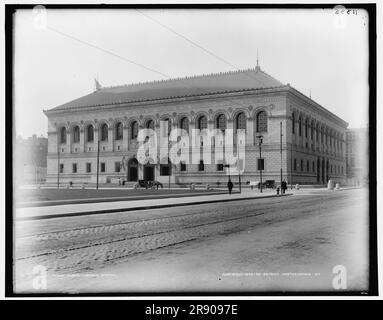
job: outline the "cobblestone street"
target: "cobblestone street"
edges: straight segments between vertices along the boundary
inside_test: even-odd
[[[332,191],[322,190],[280,198],[245,200],[231,202],[94,215],[25,221],[17,221],[15,228],[16,237],[15,252],[16,291],[21,292],[32,292],[33,268],[38,265],[44,266],[48,274],[48,291],[59,292],[120,291],[173,291],[248,290],[252,291],[273,290],[331,290],[332,267],[336,265],[346,265],[348,272],[349,289],[365,290],[368,277],[368,217],[366,192],[359,190]],[[280,274],[287,271],[311,273],[306,280]],[[274,277],[264,276],[265,273],[275,272]],[[256,272],[262,272],[263,276],[256,276]]]

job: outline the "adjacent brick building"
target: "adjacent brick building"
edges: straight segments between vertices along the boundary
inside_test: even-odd
[[[159,134],[161,120],[170,121],[170,128],[182,128],[188,131],[195,129],[241,129],[246,131],[245,141],[233,141],[245,144],[244,170],[241,177],[243,181],[259,181],[260,175],[257,165],[259,157],[259,136],[262,135],[262,157],[264,161],[263,180],[280,181],[280,170],[289,183],[310,184],[325,184],[330,178],[343,183],[346,177],[345,162],[345,134],[348,123],[289,85],[285,85],[257,67],[253,69],[112,87],[97,88],[95,92],[44,112],[48,119],[48,182],[56,182],[59,176],[60,182],[95,182],[97,170],[97,150],[99,141],[99,181],[104,184],[118,178],[134,181],[138,179],[154,179],[167,183],[171,174],[170,182],[179,184],[227,182],[226,168],[220,163],[175,164],[170,167],[151,162],[143,164],[137,162],[137,131],[142,128],[152,128]],[[281,144],[280,127],[283,135]]]

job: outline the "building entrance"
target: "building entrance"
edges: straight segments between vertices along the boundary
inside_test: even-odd
[[[137,159],[133,158],[134,159],[130,159],[128,165],[128,180],[131,181],[137,181],[138,179],[138,163]]]
[[[153,164],[145,164],[143,168],[143,177],[145,181],[153,181],[155,177],[154,172],[155,168]]]

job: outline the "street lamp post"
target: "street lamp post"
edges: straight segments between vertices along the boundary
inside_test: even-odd
[[[280,177],[280,186],[282,189],[283,175],[283,168],[282,170],[283,165],[282,148],[282,136],[283,138],[282,129],[282,120],[280,123],[280,154],[281,160]]]
[[[293,164],[293,142],[291,142],[291,150],[290,161],[291,159],[290,164],[290,188],[292,191],[293,186],[292,184],[292,180]]]
[[[98,191],[99,185],[99,148],[100,142],[98,137],[97,146],[97,166],[96,181],[96,188]]]
[[[241,169],[239,155],[239,150],[237,150],[237,165],[238,173],[239,187],[239,191],[241,194],[241,171],[240,173]]]
[[[57,139],[58,146],[57,151],[58,155],[57,156],[57,189],[59,189],[60,172],[60,153],[59,142]]]
[[[263,166],[261,150],[261,146],[263,142],[263,137],[264,136],[260,135],[256,137],[259,139],[259,159],[258,163],[260,174],[260,192],[262,193],[263,186],[262,185],[262,174]]]
[[[168,136],[167,139],[168,137],[167,143],[168,141],[168,160],[167,158],[168,164],[168,188],[170,191],[171,175],[171,171],[172,167],[170,161],[170,132],[168,132]],[[168,123],[168,127],[169,129],[169,125]]]

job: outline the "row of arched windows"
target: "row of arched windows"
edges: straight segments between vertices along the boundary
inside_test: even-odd
[[[256,132],[267,132],[268,118],[266,111],[259,111],[256,115]],[[234,123],[235,130],[240,129],[246,130],[247,126],[247,118],[245,113],[241,112],[236,115]],[[215,128],[225,132],[227,126],[227,122],[225,114],[220,114],[216,117],[215,124]],[[196,126],[198,130],[208,129],[208,118],[204,115],[202,115],[196,119]],[[94,142],[94,126],[90,123],[85,129],[85,142]],[[100,141],[107,141],[109,137],[109,126],[104,122],[100,127]],[[119,122],[115,125],[114,130],[115,140],[123,140],[123,124]],[[131,139],[136,139],[138,135],[139,125],[137,121],[133,121],[130,126],[130,135]],[[80,142],[80,130],[79,126],[75,126],[71,129],[74,144]],[[180,128],[189,133],[189,120],[186,116],[180,119]],[[67,135],[67,131],[65,127],[60,128],[60,143],[66,143]],[[145,128],[155,130],[155,122],[150,119],[145,124]],[[161,121],[168,121],[168,133],[171,133],[171,123],[168,118]]]
[[[305,138],[309,138],[309,134],[310,132],[310,137],[313,141],[315,137],[315,139],[318,143],[320,139],[321,144],[322,143],[336,146],[338,149],[342,149],[341,144],[342,137],[340,133],[332,133],[328,132],[322,128],[318,122],[315,126],[315,123],[313,119],[310,124],[309,120],[306,117],[305,123],[305,127],[304,134]],[[298,136],[302,136],[303,131],[302,130],[302,117],[299,117],[298,121],[296,121],[294,113],[292,115],[292,133],[295,134],[296,126],[296,122],[298,123]],[[315,136],[315,131],[317,132],[316,137]],[[311,127],[311,130],[308,129]]]
[[[87,126],[85,130],[86,134],[86,141],[89,142],[93,142],[94,140],[94,128],[91,124]],[[123,138],[123,124],[120,122],[116,124],[115,129],[115,139],[118,140],[122,140]],[[100,130],[100,140],[103,141],[107,141],[108,139],[108,125],[105,123],[101,125]],[[79,126],[75,126],[72,128],[72,132],[73,142],[75,143],[79,143],[80,141],[80,130]],[[60,128],[60,142],[62,143],[66,143],[67,131],[65,127]],[[137,133],[138,131],[138,125],[137,127]]]

